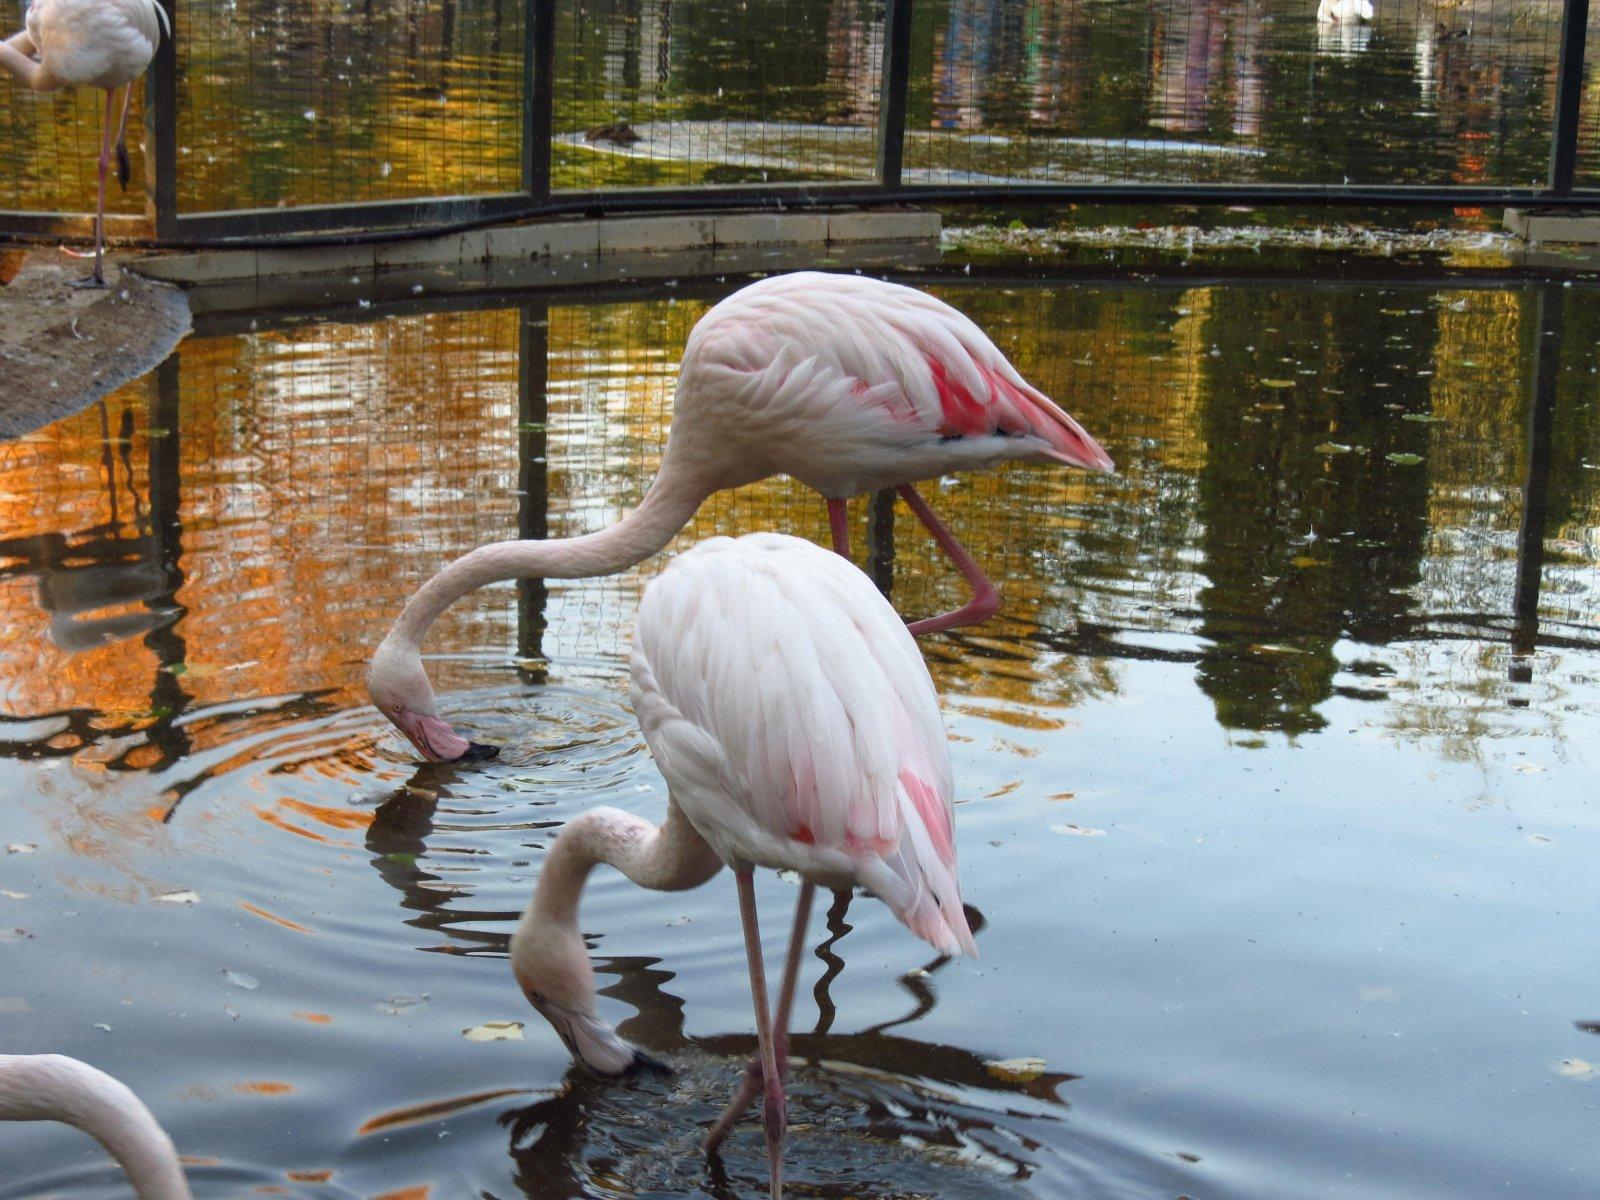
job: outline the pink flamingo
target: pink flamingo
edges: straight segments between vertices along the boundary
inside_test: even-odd
[[[773,1198],[780,1197],[788,1020],[815,887],[868,887],[915,933],[946,954],[977,954],[958,892],[949,749],[932,681],[909,631],[866,576],[845,560],[796,537],[766,533],[708,539],[680,556],[644,591],[631,661],[633,707],[669,791],[666,819],[660,827],[615,808],[594,809],[569,822],[545,858],[537,887],[511,941],[512,970],[524,992],[581,1063],[602,1074],[618,1074],[649,1063],[596,1014],[593,973],[577,923],[578,904],[589,870],[605,862],[645,888],[675,891],[699,886],[726,863],[734,870],[759,1041],[759,1058],[705,1143],[712,1152],[761,1090]],[[792,869],[802,880],[775,1017],[770,1016],[751,873],[756,866]]]
[[[0,1120],[54,1120],[73,1125],[97,1139],[125,1170],[139,1200],[193,1200],[172,1142],[143,1103],[125,1085],[109,1075],[78,1060],[60,1054],[0,1055]]]
[[[98,173],[93,274],[75,285],[105,287],[102,265],[107,174],[115,150],[119,182],[126,188],[130,169],[124,138],[133,82],[143,74],[151,62],[164,29],[170,37],[169,18],[158,0],[35,0],[27,9],[25,29],[0,43],[0,66],[37,91],[53,91],[67,86],[90,85],[105,90],[106,95]],[[124,89],[118,117],[115,101],[117,88]]]
[[[491,756],[496,750],[461,738],[438,714],[420,655],[420,643],[434,620],[456,599],[488,583],[515,577],[570,578],[614,574],[661,550],[712,493],[785,473],[816,489],[826,499],[835,551],[849,556],[845,500],[856,495],[894,486],[968,581],[974,595],[961,609],[911,624],[915,635],[988,619],[998,607],[998,593],[981,569],[915,490],[914,482],[1011,460],[1058,462],[1109,473],[1113,461],[1074,419],[1026,382],[974,323],[944,302],[913,289],[861,276],[800,272],[754,282],[711,308],[692,330],[681,362],[672,427],[660,470],[639,508],[603,532],[562,540],[498,542],[479,547],[451,563],[415,593],[374,655],[367,684],[376,707],[431,761]]]

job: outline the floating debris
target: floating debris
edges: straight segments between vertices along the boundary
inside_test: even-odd
[[[226,968],[221,972],[229,982],[242,989],[252,991],[259,989],[260,981],[253,976],[230,968]]]
[[[993,1078],[1010,1083],[1026,1083],[1034,1081],[1044,1074],[1047,1064],[1043,1058],[1027,1056],[1001,1060],[986,1061],[984,1065],[987,1072]]]
[[[462,1030],[462,1035],[469,1041],[481,1042],[515,1040],[523,1040],[523,1023],[519,1021],[492,1021]]]

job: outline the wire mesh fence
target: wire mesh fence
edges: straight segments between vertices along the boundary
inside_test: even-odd
[[[152,109],[150,193],[113,194],[114,212],[147,215],[164,237],[200,239],[414,225],[583,203],[597,211],[665,201],[690,209],[714,193],[755,204],[1012,197],[1048,199],[1237,197],[1446,203],[1567,202],[1573,189],[1600,183],[1600,89],[1587,86],[1588,0],[1246,0],[448,0],[349,0],[307,7],[266,0],[196,0],[175,10],[176,54],[151,66]],[[92,205],[99,107],[91,94],[34,95],[13,84],[0,90],[0,125],[14,150],[0,165],[0,231],[28,214],[87,211]]]

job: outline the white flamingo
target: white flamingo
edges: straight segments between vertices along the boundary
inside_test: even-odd
[[[14,1056],[0,1054],[0,1120],[27,1121],[58,1121],[73,1125],[98,1140],[125,1170],[139,1200],[193,1200],[172,1141],[138,1097],[117,1079],[76,1059],[54,1054]]]
[[[1097,471],[1112,471],[1112,460],[1075,420],[1025,381],[975,323],[945,303],[915,289],[860,276],[798,271],[753,283],[713,306],[691,331],[681,364],[670,433],[661,468],[639,508],[605,531],[569,539],[501,542],[479,547],[451,563],[415,593],[374,655],[368,682],[374,705],[431,761],[489,756],[494,750],[462,738],[439,716],[419,652],[430,624],[456,599],[491,582],[514,578],[572,578],[614,574],[661,550],[711,494],[783,473],[816,489],[826,500],[836,550],[847,555],[846,498],[894,486],[974,589],[972,599],[958,610],[911,624],[916,635],[988,618],[998,606],[998,593],[975,562],[912,486],[917,481],[1014,460],[1053,461]]]
[[[99,162],[93,273],[81,286],[105,286],[102,266],[107,175],[114,145],[120,182],[126,187],[130,170],[123,138],[133,82],[143,75],[154,55],[163,29],[170,35],[168,16],[158,0],[36,0],[26,9],[25,30],[0,43],[0,65],[36,91],[46,92],[73,86],[92,86],[106,90],[106,97]],[[120,116],[116,116],[115,92],[123,88]]]
[[[633,708],[669,790],[666,819],[660,827],[615,808],[588,811],[569,823],[546,855],[534,895],[511,940],[512,969],[522,989],[581,1062],[604,1075],[628,1071],[643,1058],[596,1014],[593,974],[576,917],[589,870],[605,862],[645,888],[675,891],[700,885],[726,863],[734,870],[761,1056],[705,1144],[712,1151],[761,1090],[773,1198],[781,1195],[781,1148],[786,1126],[782,1086],[789,1015],[815,887],[866,886],[914,932],[945,954],[976,953],[959,894],[948,745],[932,681],[910,632],[864,574],[844,559],[800,539],[772,533],[708,539],[680,556],[646,589],[640,606],[631,664]],[[770,1017],[751,873],[756,866],[793,869],[802,880],[775,1020]]]
[[[1362,21],[1371,21],[1374,16],[1374,8],[1370,0],[1320,0],[1316,15],[1316,19],[1319,24],[1353,24]]]

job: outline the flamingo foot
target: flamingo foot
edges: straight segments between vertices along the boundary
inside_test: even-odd
[[[77,289],[102,289],[108,286],[101,272],[97,269],[89,275],[82,278],[67,281],[67,286]]]
[[[958,609],[939,615],[907,623],[908,631],[914,636],[922,636],[958,626],[981,624],[995,615],[1000,605],[1000,594],[992,584],[985,579],[967,603]]]
[[[764,1077],[760,1059],[758,1055],[749,1062],[733,1097],[703,1141],[703,1150],[709,1156],[717,1154],[722,1143],[750,1108],[751,1103],[764,1091]],[[786,1039],[781,1039],[778,1047],[777,1063],[780,1086],[787,1081],[789,1073]]]

